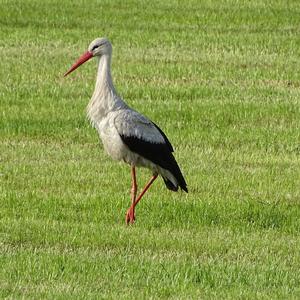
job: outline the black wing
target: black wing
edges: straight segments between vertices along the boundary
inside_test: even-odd
[[[171,172],[178,182],[178,184],[184,191],[188,192],[187,185],[179,167],[172,153],[173,149],[165,134],[163,134],[166,142],[164,143],[154,143],[132,136],[120,135],[123,142],[127,145],[130,150],[134,152],[165,169]],[[178,190],[178,187],[174,186],[171,181],[166,178],[163,178],[167,187],[171,190],[176,191]],[[161,133],[162,131],[156,126]]]
[[[165,134],[158,126],[142,115],[132,110],[128,109],[120,111],[114,119],[115,126],[122,140],[128,147],[131,151],[136,153],[163,168],[171,172],[176,179],[180,187],[187,192],[187,185],[179,167],[172,153],[173,151],[173,147]],[[168,178],[163,178],[168,188],[175,191],[178,191],[178,186],[173,184]]]
[[[153,122],[151,123],[156,127],[163,137],[167,146],[168,147],[170,152],[174,152],[174,150],[170,142],[164,132]]]

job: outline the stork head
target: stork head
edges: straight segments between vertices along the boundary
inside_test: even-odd
[[[111,55],[112,51],[112,46],[110,42],[107,38],[98,38],[93,41],[90,44],[87,51],[79,57],[79,58],[73,65],[64,75],[65,77],[76,69],[81,65],[93,57],[100,57],[104,55]]]
[[[112,51],[112,46],[110,42],[107,38],[98,38],[91,42],[88,48],[88,51],[92,53],[93,55],[94,56],[111,55]]]

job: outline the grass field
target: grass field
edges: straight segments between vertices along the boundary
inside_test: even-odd
[[[197,299],[296,299],[300,298],[300,32],[299,22],[300,1],[108,1],[0,0],[0,232],[0,297],[10,299],[144,299],[148,298]],[[96,69],[95,62],[91,61],[66,78],[61,77],[93,39],[101,36],[109,37],[114,47],[112,71],[116,87],[127,103],[152,119],[167,133],[175,148],[175,155],[187,179],[189,194],[169,192],[159,179],[137,207],[137,223],[133,226],[124,226],[125,213],[130,203],[130,167],[114,162],[105,154],[95,131],[86,121],[85,108],[93,91]],[[140,188],[149,177],[149,170],[138,170]]]

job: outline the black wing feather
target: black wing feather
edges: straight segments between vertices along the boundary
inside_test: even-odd
[[[132,136],[120,135],[122,140],[128,147],[132,151],[151,161],[156,164],[165,169],[169,170],[177,180],[179,185],[184,191],[188,192],[187,187],[185,180],[177,163],[172,153],[173,148],[169,141],[163,132],[154,124],[155,126],[160,132],[164,138],[165,143],[152,143],[136,137]],[[169,180],[164,178],[167,187],[171,190],[176,191],[177,189]]]
[[[171,144],[164,132],[153,122],[151,123],[156,127],[163,137],[170,152],[174,152],[173,146]]]

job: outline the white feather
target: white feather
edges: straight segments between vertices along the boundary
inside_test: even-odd
[[[139,139],[153,143],[163,143],[165,142],[163,137],[157,128],[153,124],[152,122],[142,115],[132,109],[128,108],[129,109],[122,109],[116,112],[116,115],[114,119],[114,124],[117,130],[120,135],[135,137]]]

